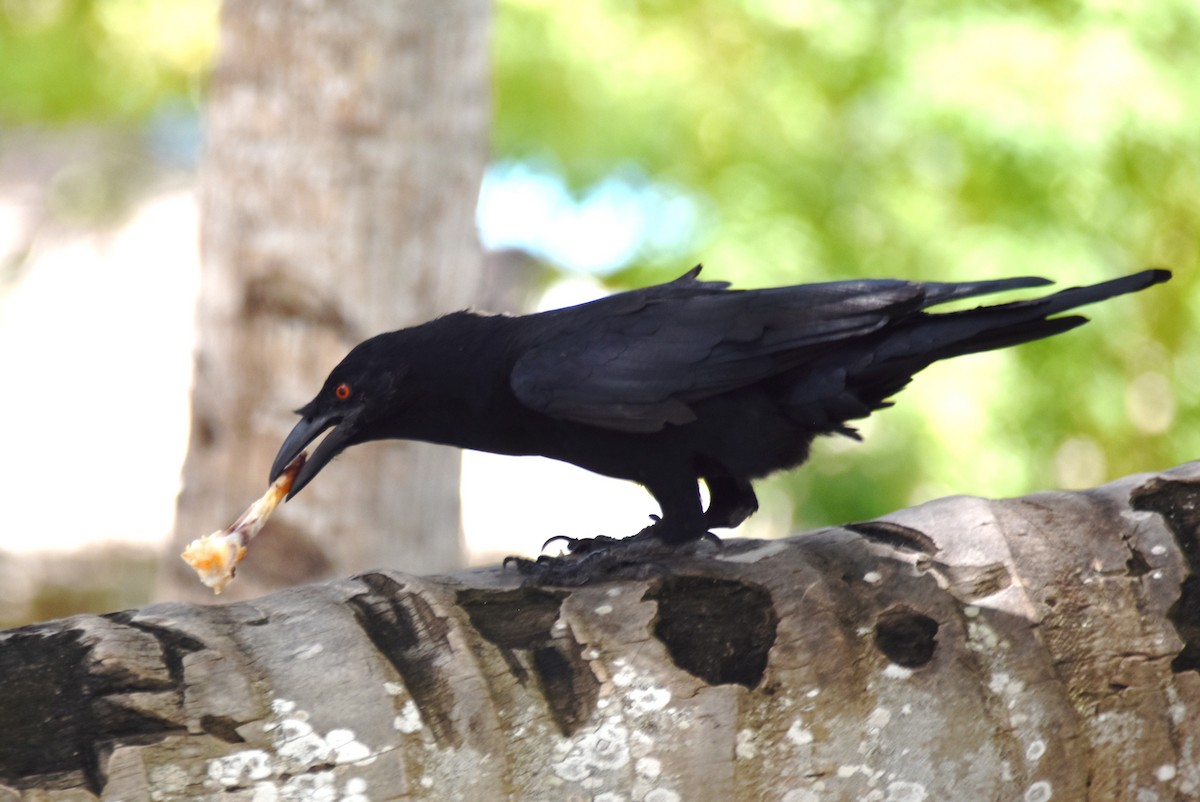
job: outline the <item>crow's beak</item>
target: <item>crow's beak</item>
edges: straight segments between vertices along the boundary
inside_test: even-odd
[[[327,414],[318,416],[305,416],[295,426],[285,439],[278,452],[271,469],[269,481],[273,482],[299,453],[329,427],[335,427],[309,457],[295,478],[287,497],[292,498],[317,475],[323,466],[350,444],[352,426],[338,426],[343,420],[343,416]]]

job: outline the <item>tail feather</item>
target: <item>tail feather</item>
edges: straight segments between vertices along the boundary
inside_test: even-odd
[[[931,358],[925,365],[940,359],[1015,345],[1059,334],[1087,322],[1085,317],[1050,318],[1054,315],[1121,295],[1135,292],[1168,280],[1172,276],[1168,270],[1149,270],[1088,286],[1068,288],[1044,297],[955,312],[924,314],[916,325],[900,333],[895,344],[903,351],[905,335],[911,335],[915,343],[921,343]]]
[[[873,347],[864,368],[853,372],[848,382],[855,395],[870,408],[878,408],[884,400],[904,386],[916,372],[939,360],[1008,347],[1052,336],[1080,326],[1089,319],[1080,315],[1051,317],[1060,313],[1167,281],[1172,276],[1167,270],[1147,270],[1139,273],[1089,286],[1069,288],[1045,297],[946,313],[924,313],[914,317],[911,324],[895,329]],[[941,301],[994,291],[985,287],[989,282],[969,284],[965,292],[942,294]]]
[[[1092,285],[1069,288],[1037,300],[1015,302],[1014,306],[1025,304],[1044,307],[1043,315],[1049,315],[1105,300],[1109,298],[1142,290],[1150,286],[1167,281],[1172,277],[1170,271],[1161,269],[1152,269]]]
[[[986,320],[974,333],[949,340],[940,345],[933,354],[933,359],[926,362],[922,367],[934,361],[1018,345],[1063,333],[1086,323],[1089,319],[1081,314],[1050,319],[1038,318],[993,326],[988,326]]]
[[[958,299],[967,298],[1019,289],[1051,285],[1054,281],[1039,277],[1014,277],[1014,278],[968,282],[943,283],[939,282],[926,282],[921,285],[925,292],[924,308]]]

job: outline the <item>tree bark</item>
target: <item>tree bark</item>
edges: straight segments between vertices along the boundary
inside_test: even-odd
[[[192,431],[178,510],[175,545],[220,528],[263,491],[274,452],[296,419],[290,412],[314,396],[327,373],[359,340],[469,305],[480,280],[482,257],[474,222],[478,189],[488,153],[487,0],[404,0],[400,2],[254,0],[223,5],[220,55],[207,102],[207,149],[202,175],[203,263]],[[286,533],[287,551],[246,570],[232,592],[243,598],[296,582],[349,573],[348,565],[400,565],[415,571],[448,570],[462,565],[458,507],[459,456],[453,450],[395,442],[361,446],[284,509],[270,525]],[[205,600],[175,548],[164,563],[160,595]]]
[[[430,799],[756,800],[1130,800],[1191,799],[1200,792],[1200,462],[1160,474],[1131,477],[1091,491],[1042,493],[1012,500],[948,498],[871,522],[821,530],[779,541],[730,541],[721,553],[674,559],[643,578],[569,589],[521,587],[514,572],[493,568],[442,578],[378,572],[216,608],[172,602],[105,616],[82,616],[0,633],[0,800]]]

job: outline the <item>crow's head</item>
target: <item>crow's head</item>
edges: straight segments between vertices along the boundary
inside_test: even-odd
[[[309,457],[295,479],[288,495],[289,499],[306,486],[326,464],[347,447],[380,437],[373,422],[393,404],[405,370],[397,362],[394,351],[390,357],[384,339],[387,335],[382,335],[356,346],[328,376],[318,394],[307,404],[295,411],[302,418],[286,437],[272,465],[269,480],[273,482],[302,450],[329,428],[333,428]]]

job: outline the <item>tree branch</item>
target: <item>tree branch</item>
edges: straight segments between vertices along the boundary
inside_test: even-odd
[[[1200,790],[1200,462],[1161,474],[1132,477],[1086,492],[1050,492],[1004,501],[951,497],[862,524],[820,530],[779,541],[730,541],[718,556],[679,558],[648,579],[568,589],[520,587],[517,575],[493,567],[449,577],[415,577],[385,570],[222,607],[164,604],[103,616],[81,616],[0,633],[0,800],[46,798],[137,800],[382,799],[813,800],[1137,800],[1186,798]]]

